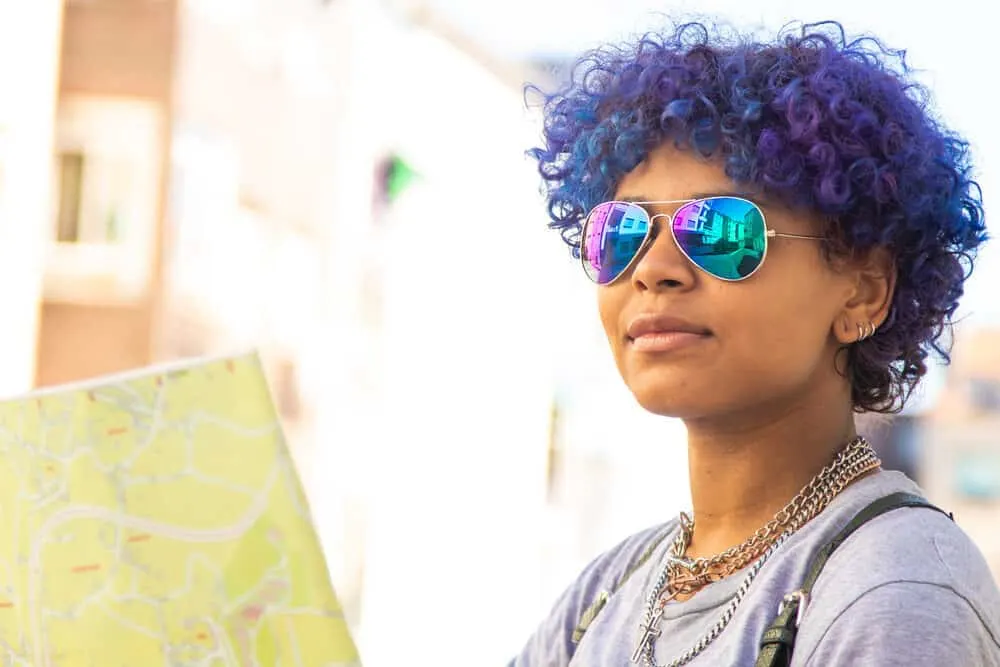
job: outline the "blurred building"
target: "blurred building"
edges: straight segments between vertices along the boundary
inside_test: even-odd
[[[46,385],[148,364],[154,357],[155,336],[162,285],[164,224],[169,178],[169,158],[173,119],[174,68],[177,44],[178,3],[173,0],[140,1],[100,0],[83,2],[67,0],[64,9],[52,170],[51,224],[47,226],[47,247],[37,355],[36,383]]]
[[[68,0],[64,9],[51,185],[51,203],[37,359],[36,384],[46,385],[144,365],[159,359],[208,353],[247,341],[270,343],[300,350],[299,330],[314,328],[302,313],[274,312],[277,307],[317,311],[318,299],[301,291],[321,285],[314,266],[327,251],[336,154],[331,147],[340,128],[335,90],[339,84],[344,23],[335,11],[316,1],[235,3],[212,0]],[[278,384],[296,385],[294,361],[275,362]],[[291,390],[281,396],[291,415],[302,405]]]
[[[1000,533],[997,529],[997,518],[1000,514],[1000,328],[961,329],[957,332],[953,362],[947,384],[939,403],[925,421],[919,435],[920,459],[919,480],[933,501],[955,513],[958,522],[973,538],[984,552],[996,577],[1000,581]]]

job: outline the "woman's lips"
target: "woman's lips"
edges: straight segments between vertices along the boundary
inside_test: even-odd
[[[684,331],[654,331],[634,337],[629,336],[629,344],[636,352],[669,352],[695,345],[707,339],[709,334],[696,333]]]
[[[712,335],[708,328],[672,314],[647,312],[638,315],[631,320],[627,328],[627,339],[633,349],[642,352],[668,352],[702,342]]]

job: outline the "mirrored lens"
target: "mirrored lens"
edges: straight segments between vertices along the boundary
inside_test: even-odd
[[[756,204],[737,197],[714,197],[684,205],[675,212],[672,224],[673,233],[679,247],[692,262],[713,276],[726,280],[741,280],[753,274],[762,263],[766,250],[766,228],[762,212]]]
[[[592,210],[585,221],[581,240],[581,256],[584,268],[589,277],[598,284],[607,284],[613,281],[623,273],[639,251],[649,230],[650,220],[646,211],[638,205],[621,202],[607,202],[599,205]]]

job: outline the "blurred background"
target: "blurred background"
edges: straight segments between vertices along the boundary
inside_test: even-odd
[[[0,334],[0,392],[4,395],[161,361],[258,347],[262,351],[336,585],[368,666],[502,664],[523,642],[558,594],[589,558],[628,534],[674,515],[688,503],[683,426],[642,413],[624,389],[605,350],[590,286],[546,221],[534,171],[523,153],[539,137],[538,111],[524,107],[523,82],[545,83],[582,48],[661,24],[660,15],[698,11],[773,30],[792,20],[840,19],[852,32],[873,31],[908,51],[945,119],[973,141],[989,214],[1000,176],[996,86],[983,82],[984,65],[995,60],[989,5],[957,0],[944,11],[917,11],[908,3],[844,0],[836,4],[784,1],[515,0],[493,3],[443,0],[0,0],[0,299],[5,317]],[[1000,260],[995,247],[985,251],[967,292],[950,369],[936,368],[906,414],[866,425],[889,466],[907,471],[972,534],[1000,575]]]

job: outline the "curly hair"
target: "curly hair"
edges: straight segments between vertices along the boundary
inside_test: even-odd
[[[581,221],[591,207],[612,196],[618,182],[662,142],[672,140],[678,148],[719,160],[729,178],[788,205],[808,207],[828,222],[824,251],[830,256],[861,256],[877,247],[885,248],[895,261],[897,280],[888,318],[874,336],[847,348],[844,372],[851,384],[854,409],[859,412],[898,413],[927,369],[927,358],[933,351],[949,362],[949,328],[978,248],[986,239],[981,193],[972,177],[968,143],[937,120],[930,108],[928,92],[914,81],[903,51],[890,50],[873,37],[848,39],[839,23],[830,22],[783,29],[770,44],[732,29],[691,22],[647,35],[628,45],[601,47],[579,58],[563,88],[543,95],[543,145],[529,151],[543,179],[551,225],[578,254]]]

